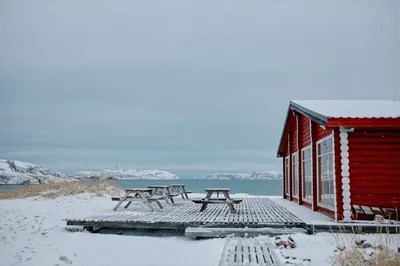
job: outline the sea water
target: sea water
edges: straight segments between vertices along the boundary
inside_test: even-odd
[[[117,180],[116,182],[124,188],[144,188],[149,185],[160,185],[181,184],[185,184],[187,190],[191,190],[195,193],[205,193],[204,189],[209,188],[229,188],[231,193],[244,193],[254,195],[282,195],[282,180],[212,180],[190,179],[179,179],[177,180]],[[24,187],[23,186],[13,185],[0,185],[0,193],[2,193]],[[89,181],[92,183],[100,181]]]
[[[118,184],[125,188],[141,188],[145,187],[149,185],[160,185],[181,184],[185,184],[186,190],[191,190],[195,193],[205,193],[205,188],[229,188],[231,193],[245,193],[253,195],[282,195],[282,180],[212,180],[190,179],[180,179],[178,180],[117,180]]]

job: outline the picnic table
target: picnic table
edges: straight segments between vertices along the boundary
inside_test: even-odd
[[[171,187],[171,191],[174,192],[179,193],[181,196],[183,200],[188,199],[188,195],[186,195],[193,192],[191,191],[187,191],[185,188],[185,184],[172,184],[170,185]]]
[[[116,211],[121,205],[124,201],[128,201],[124,208],[128,208],[132,202],[132,201],[137,200],[141,201],[145,204],[153,211],[155,211],[154,210],[150,203],[152,202],[156,202],[158,206],[162,209],[163,208],[159,200],[163,198],[157,195],[153,195],[152,191],[154,191],[150,188],[128,188],[126,189],[125,190],[125,194],[122,198],[116,197],[112,197],[113,202],[114,201],[119,201],[115,207],[114,207],[113,211]]]
[[[170,186],[168,185],[150,185],[146,187],[149,188],[153,190],[153,195],[157,195],[161,196],[165,199],[167,204],[169,204],[168,200],[169,198],[174,205],[174,202],[173,197],[180,195],[179,194],[170,190]]]
[[[234,208],[233,204],[238,204],[243,201],[241,200],[243,199],[231,199],[229,195],[230,188],[206,188],[205,190],[207,193],[206,197],[200,200],[191,200],[195,203],[201,203],[202,205],[200,212],[202,212],[207,209],[208,204],[227,204],[229,208],[231,213],[236,213],[236,209]],[[217,198],[212,198],[210,197],[214,194],[212,193],[217,193]],[[224,198],[219,199],[219,193],[223,194]]]

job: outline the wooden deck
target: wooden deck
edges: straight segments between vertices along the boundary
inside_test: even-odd
[[[166,205],[164,209],[152,212],[143,210],[137,211],[133,203],[127,210],[122,208],[115,212],[106,213],[80,219],[66,219],[67,225],[75,225],[99,228],[107,227],[116,228],[146,228],[169,229],[184,229],[188,227],[218,227],[222,228],[237,227],[249,227],[253,228],[268,227],[280,228],[297,227],[305,227],[305,223],[297,217],[279,205],[267,198],[245,198],[240,204],[236,205],[237,213],[231,214],[227,206],[218,204],[210,205],[204,212],[200,212],[200,205],[189,201],[180,200],[174,205]]]

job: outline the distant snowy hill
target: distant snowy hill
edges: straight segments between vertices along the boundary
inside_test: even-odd
[[[143,170],[127,169],[94,171],[83,171],[77,172],[69,176],[63,175],[65,174],[55,172],[43,167],[29,163],[18,161],[0,159],[0,186],[5,184],[12,185],[38,184],[70,181],[76,181],[80,179],[112,179],[135,180],[171,180],[180,179],[176,175],[166,171],[154,170]]]
[[[124,169],[120,169],[116,170],[105,170],[96,172],[94,171],[82,171],[74,173],[71,177],[82,179],[106,179],[139,180],[144,180],[142,179],[151,180],[169,180],[180,179],[176,175],[166,171],[154,170],[146,170]]]
[[[60,173],[57,173],[43,167],[29,163],[18,161],[0,159],[0,185],[5,184],[19,185],[30,184],[39,184],[57,182],[72,181],[74,180]]]
[[[210,179],[229,180],[275,180],[282,179],[282,173],[278,172],[255,172],[250,174],[246,173],[216,173],[198,177],[195,179]]]

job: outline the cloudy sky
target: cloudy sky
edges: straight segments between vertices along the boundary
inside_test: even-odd
[[[120,167],[164,169],[183,174],[203,172],[248,172],[258,170],[280,170],[281,162],[275,157],[289,99],[400,99],[400,1],[225,1],[40,1],[0,0],[0,158],[21,160],[43,165],[57,171],[95,170],[113,168],[117,160]]]

